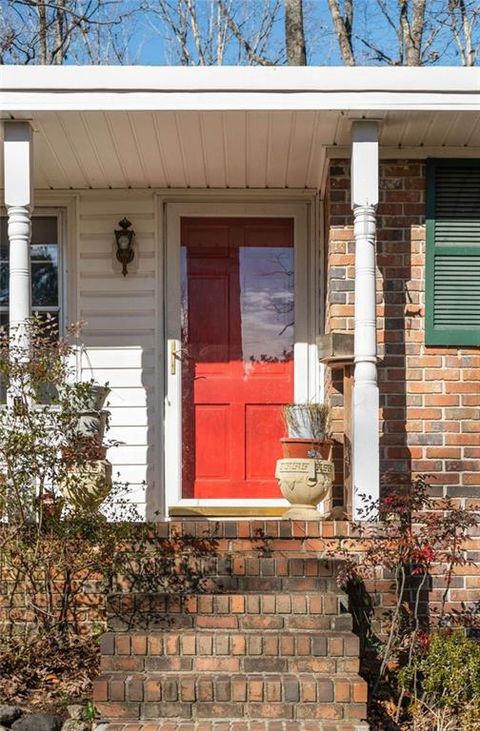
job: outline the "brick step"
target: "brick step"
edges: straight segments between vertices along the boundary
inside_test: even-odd
[[[289,552],[288,556],[261,554],[257,551],[255,555],[236,553],[203,557],[187,557],[182,560],[181,573],[185,575],[187,585],[194,576],[202,590],[213,593],[238,592],[280,592],[287,591],[298,592],[309,591],[330,592],[336,590],[336,579],[340,562],[327,561],[315,553],[305,552]],[[153,577],[149,576],[150,591],[162,591],[163,579],[160,575],[157,586],[152,584]],[[139,578],[135,577],[129,588],[133,591],[139,590]],[[129,583],[119,577],[122,587],[127,587]]]
[[[326,561],[319,554],[308,551],[285,551],[284,555],[265,553],[248,549],[248,551],[227,553],[201,557],[185,557],[182,561],[182,572],[187,574],[214,579],[216,584],[221,580],[225,582],[229,579],[235,578],[243,580],[238,585],[251,583],[252,576],[257,580],[261,578],[266,585],[268,579],[274,591],[282,587],[286,588],[289,584],[284,580],[289,578],[296,579],[291,584],[293,589],[299,583],[299,579],[316,578],[323,578],[328,583],[334,581],[339,567],[338,562]]]
[[[208,631],[184,630],[179,632],[172,630],[158,632],[129,632],[107,633],[101,638],[102,671],[140,672],[145,671],[203,671],[207,669],[252,672],[260,671],[299,672],[358,672],[359,639],[350,632],[331,632],[295,630],[285,631],[251,631],[239,633],[222,630]]]
[[[182,595],[167,594],[149,584],[149,592],[140,592],[141,577],[135,577],[129,592],[129,581],[120,584],[123,591],[108,596],[108,631],[102,639],[102,674],[94,684],[95,705],[111,731],[123,727],[128,731],[366,731],[366,683],[359,677],[358,640],[352,633],[352,619],[347,610],[347,601],[336,583],[338,564],[323,559],[328,528],[299,524],[224,522],[217,525],[215,546],[205,543],[208,555],[182,558],[181,564],[186,586],[192,587]],[[196,521],[158,526],[159,535],[170,540],[180,531],[188,548],[191,534],[199,537],[212,530],[212,524]]]
[[[329,593],[337,591],[334,578],[311,576],[294,576],[237,575],[211,575],[202,573],[197,585],[199,590],[205,593],[213,593],[217,594],[228,593],[282,593],[289,592],[298,593],[308,592]],[[160,593],[164,587],[160,581],[157,587],[151,585],[153,581],[149,580],[149,588]]]
[[[94,701],[103,718],[128,718],[155,719],[170,717],[181,718],[209,719],[222,718],[249,718],[253,719],[274,718],[292,720],[319,719],[359,721],[366,715],[366,682],[355,675],[336,675],[334,679],[325,674],[251,673],[245,674],[232,674],[198,673],[193,678],[190,674],[158,673],[119,675],[114,673],[102,676],[97,680],[94,690]]]
[[[163,613],[172,614],[186,612],[190,614],[260,614],[268,615],[275,614],[332,614],[340,612],[345,601],[345,595],[337,589],[321,594],[317,592],[305,592],[301,594],[251,593],[201,593],[185,595],[156,592],[143,592],[110,594],[108,598],[108,607],[110,611],[119,608],[123,611],[130,611],[143,608],[147,610],[154,609]]]
[[[203,575],[216,577],[231,576],[246,577],[250,576],[275,577],[319,577],[335,579],[341,564],[338,560],[326,560],[317,552],[306,550],[299,550],[295,549],[272,555],[270,551],[266,552],[256,549],[238,550],[201,557],[193,556],[184,560],[184,567],[193,568]],[[285,542],[289,547],[292,542]]]
[[[303,629],[335,630],[340,631],[351,629],[351,618],[346,609],[346,598],[337,592],[326,594],[311,593],[295,594],[199,594],[184,596],[155,593],[131,593],[111,594],[108,599],[108,628],[117,631],[137,629],[187,628],[192,627],[199,629],[216,628],[220,629],[261,630],[290,628]]]
[[[199,721],[173,720],[166,719],[159,721],[120,720],[108,723],[100,722],[94,726],[95,731],[368,731],[369,727],[368,723],[343,721],[281,721],[253,720],[245,719],[240,721],[216,720]]]
[[[215,522],[192,517],[159,522],[156,527],[156,532],[159,537],[172,539],[178,536],[195,536],[200,539],[209,536],[214,537],[218,542],[218,549],[222,550],[224,545],[236,547],[238,543],[242,549],[246,542],[251,542],[254,547],[264,544],[274,550],[288,550],[286,540],[298,546],[301,551],[307,538],[311,545],[311,550],[319,551],[324,550],[323,539],[354,536],[358,535],[358,530],[347,521],[312,521],[256,520],[249,519],[239,520],[219,520]]]

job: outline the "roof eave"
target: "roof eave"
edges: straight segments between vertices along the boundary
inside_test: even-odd
[[[5,116],[38,111],[121,110],[335,110],[356,114],[394,110],[480,110],[480,69],[449,67],[426,68],[388,67],[208,67],[76,66],[67,67],[37,66],[4,66],[0,68],[1,109]]]

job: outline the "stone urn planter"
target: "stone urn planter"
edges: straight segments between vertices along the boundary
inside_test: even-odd
[[[59,487],[66,500],[76,509],[92,512],[96,512],[111,490],[112,486],[112,465],[107,459],[98,459],[84,462],[77,462],[73,461],[68,464],[67,472]]]
[[[313,459],[281,459],[277,461],[275,475],[280,487],[283,496],[293,505],[283,514],[282,519],[291,520],[321,520],[329,515],[331,508],[331,497],[334,474],[333,464],[329,460]],[[323,501],[323,513],[318,512],[317,505]]]

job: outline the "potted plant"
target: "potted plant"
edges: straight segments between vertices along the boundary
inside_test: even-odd
[[[58,401],[72,413],[72,420],[70,425],[76,438],[84,439],[91,438],[98,442],[102,441],[108,422],[109,412],[103,408],[110,389],[107,384],[101,385],[92,380],[87,382],[63,384],[58,390]]]
[[[282,439],[283,459],[277,460],[275,475],[279,483],[280,490],[291,506],[282,517],[289,520],[320,520],[328,516],[331,510],[331,492],[334,475],[333,465],[330,460],[331,450],[331,441],[329,437],[329,422],[330,410],[328,404],[310,403],[288,404],[283,408],[283,415],[289,436]],[[323,513],[318,512],[317,506],[321,501],[323,505]]]
[[[112,465],[105,459],[97,459],[85,460],[78,460],[66,461],[66,468],[63,478],[60,483],[60,488],[64,497],[74,508],[93,512],[97,511],[101,504],[109,494],[112,488]]]
[[[292,403],[284,406],[282,413],[287,430],[288,436],[281,439],[283,454],[284,458],[316,458],[328,460],[330,456],[332,443],[329,434],[330,407],[324,403],[302,403],[298,404]]]
[[[102,385],[91,379],[92,380],[73,384],[73,385],[63,387],[69,390],[69,394],[71,407],[75,409],[80,413],[84,413],[101,412],[110,391],[108,383]]]
[[[103,386],[93,380],[86,382],[64,384],[59,395],[64,408],[66,429],[65,436],[66,440],[61,449],[65,469],[60,488],[65,498],[77,509],[95,511],[107,496],[112,487],[112,466],[106,458],[107,446],[104,442],[105,431],[108,427],[109,412],[102,408],[110,390],[107,384]]]

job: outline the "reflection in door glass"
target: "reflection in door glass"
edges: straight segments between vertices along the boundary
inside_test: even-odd
[[[240,247],[240,300],[242,351],[244,362],[276,362],[289,360],[293,354],[294,328],[294,313],[293,248],[259,247]]]

